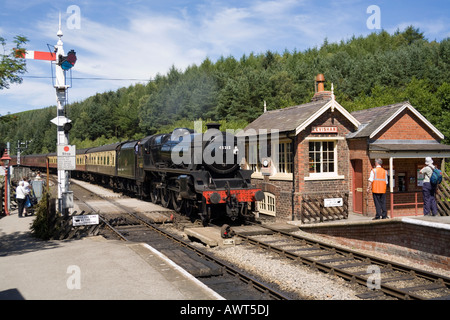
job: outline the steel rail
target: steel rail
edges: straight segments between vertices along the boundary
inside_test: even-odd
[[[135,218],[143,225],[157,232],[180,245],[193,251],[198,255],[203,258],[207,260],[211,261],[217,264],[225,271],[229,274],[233,276],[238,278],[245,283],[250,285],[257,290],[266,294],[277,300],[291,300],[291,298],[278,291],[274,289],[269,287],[255,278],[240,271],[234,268],[227,263],[211,255],[200,249],[193,246],[187,242],[157,227],[156,225],[149,223],[143,219],[132,212],[127,211],[127,215],[128,214]],[[116,230],[114,231],[120,234],[120,231]]]
[[[138,220],[139,223],[157,232],[180,245],[193,251],[201,257],[217,264],[225,271],[232,276],[237,277],[242,281],[260,292],[267,294],[274,299],[279,300],[292,300],[292,298],[273,288],[269,287],[255,278],[242,272],[235,268],[234,268],[227,263],[200,249],[193,246],[187,242],[159,228],[154,224],[149,223],[126,207],[123,206],[112,199],[107,198],[97,194],[97,196],[113,204],[121,209],[134,218]],[[106,219],[99,214],[101,221],[124,241],[129,241],[122,233],[106,221]],[[94,211],[95,211],[91,206],[81,199],[78,199],[83,202]],[[79,187],[92,192],[79,184]]]
[[[357,251],[345,248],[337,245],[333,245],[314,239],[303,236],[293,235],[289,233],[278,230],[269,226],[262,226],[265,228],[269,229],[274,232],[278,233],[284,236],[290,237],[296,239],[300,241],[306,241],[313,245],[317,245],[321,247],[336,251],[336,253],[340,253],[346,255],[351,255],[355,258],[362,260],[370,261],[373,264],[377,264],[381,266],[388,266],[394,270],[407,273],[412,273],[416,276],[430,281],[441,282],[448,288],[450,288],[450,278],[443,275],[438,274],[424,270],[412,267],[385,259],[373,256],[369,254],[365,254]]]
[[[304,244],[314,246],[319,250],[323,250],[333,254],[339,254],[360,262],[355,262],[355,266],[369,266],[375,264],[390,270],[400,271],[421,278],[449,287],[450,279],[444,276],[439,275],[403,265],[394,263],[390,261],[364,254],[356,251],[325,243],[317,240],[295,235],[272,228],[268,226],[261,226],[278,234],[300,241]],[[240,237],[247,243],[261,247],[279,254],[284,257],[310,266],[327,273],[334,274],[347,280],[355,282],[366,286],[368,279],[361,274],[351,272],[339,267],[340,265],[332,266],[319,260],[315,260],[305,255],[298,254],[273,245],[269,244],[263,242],[241,234],[237,233],[235,234]],[[381,281],[380,287],[381,291],[388,295],[401,299],[412,299],[423,300],[425,298],[407,290],[409,288],[396,288],[386,284]]]

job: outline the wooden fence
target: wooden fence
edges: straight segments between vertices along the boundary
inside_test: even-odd
[[[441,216],[450,216],[450,179],[448,175],[444,172],[443,173],[443,179],[442,183],[438,186],[436,194],[436,199],[438,210],[438,214]]]
[[[314,193],[310,194],[304,194],[302,195],[300,216],[302,223],[331,221],[344,219],[348,219],[349,208],[348,193]]]

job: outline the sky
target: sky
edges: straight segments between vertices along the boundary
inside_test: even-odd
[[[46,52],[57,43],[58,19],[60,13],[65,53],[72,49],[76,51],[78,60],[72,70],[71,87],[68,91],[68,103],[81,101],[95,94],[149,81],[159,74],[165,75],[172,66],[182,71],[190,65],[200,64],[207,58],[214,62],[221,57],[232,56],[239,60],[243,55],[264,53],[269,50],[277,53],[300,51],[321,45],[326,38],[330,43],[385,30],[391,34],[398,29],[403,30],[410,25],[420,29],[428,40],[440,41],[450,36],[450,1],[446,0],[344,0],[340,1],[294,0],[267,1],[263,0],[168,0],[76,1],[24,0],[20,1],[0,0],[0,37],[7,39],[8,49],[16,35],[25,35],[29,40],[26,49]],[[0,115],[4,115],[56,105],[56,95],[52,79],[53,68],[49,61],[27,60],[27,71],[21,84],[12,84],[9,89],[0,90]]]

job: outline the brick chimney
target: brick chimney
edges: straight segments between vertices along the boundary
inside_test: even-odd
[[[312,101],[330,100],[332,97],[332,92],[330,91],[325,91],[324,88],[325,79],[323,74],[318,74],[315,79],[315,89],[316,93],[314,95],[312,99]]]

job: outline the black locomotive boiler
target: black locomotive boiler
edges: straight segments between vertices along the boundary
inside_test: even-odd
[[[233,134],[219,131],[217,125],[209,124],[206,133],[197,133],[192,130],[182,128],[174,130],[172,133],[152,135],[139,140],[123,142],[99,147],[77,150],[76,170],[70,172],[73,177],[110,186],[116,190],[131,193],[142,198],[150,198],[152,202],[168,207],[188,216],[198,215],[206,226],[212,218],[225,216],[232,220],[250,217],[256,209],[255,201],[264,200],[264,193],[251,184],[251,170],[240,169],[240,160],[244,151]],[[22,158],[22,165],[42,169],[47,157],[50,168],[55,170],[57,166],[56,153],[44,155],[28,155]]]
[[[205,226],[215,212],[219,215],[224,214],[232,220],[250,215],[251,211],[255,211],[255,201],[260,201],[264,199],[264,193],[251,184],[251,170],[242,170],[239,163],[241,156],[236,137],[231,134],[219,131],[217,127],[210,124],[206,133],[195,133],[191,130],[185,129],[176,129],[170,134],[164,134],[151,136],[142,141],[140,147],[143,151],[143,167],[148,183],[145,183],[153,202],[160,203],[164,206],[172,205],[175,210],[183,213],[188,216],[198,212]]]

